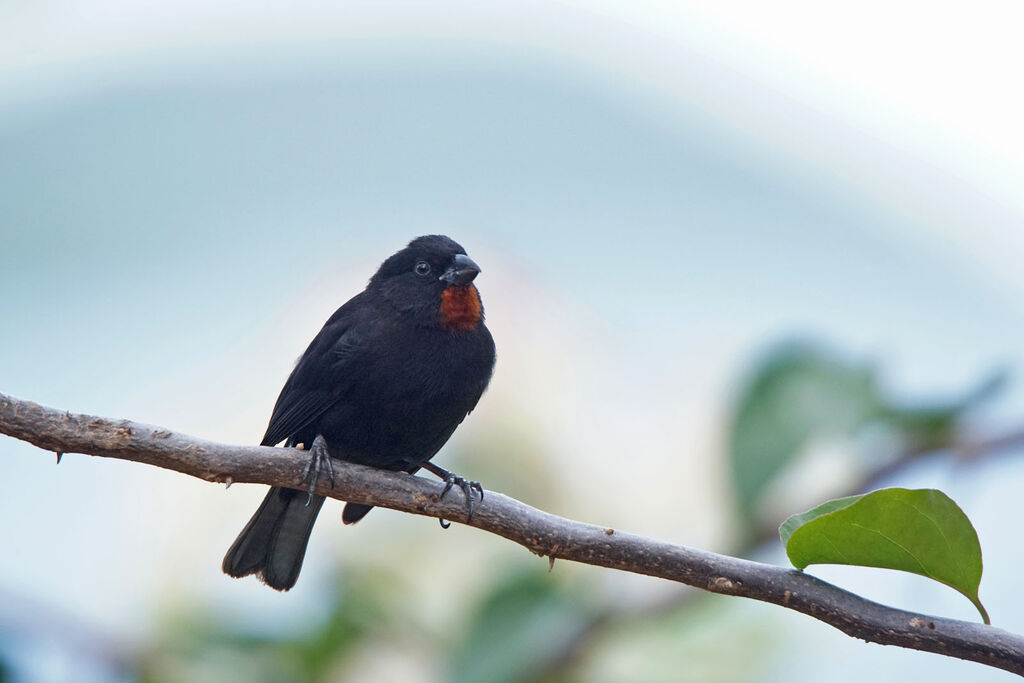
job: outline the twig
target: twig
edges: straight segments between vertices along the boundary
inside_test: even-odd
[[[802,572],[684,547],[557,517],[500,494],[488,491],[485,500],[476,507],[471,526],[505,537],[540,555],[669,579],[715,593],[751,598],[802,612],[861,639],[965,659],[1024,675],[1024,637],[985,625],[918,614],[879,605]],[[134,422],[67,413],[0,394],[0,432],[56,453],[78,453],[141,462],[216,482],[254,483],[302,488],[302,473],[309,454],[294,449],[225,445]],[[316,492],[333,498],[466,523],[466,507],[458,495],[438,501],[439,485],[423,478],[344,463],[335,465],[335,487],[321,481]]]
[[[860,483],[854,487],[850,494],[868,492],[876,488],[879,484],[918,460],[943,453],[952,453],[958,463],[968,463],[995,455],[1014,452],[1024,446],[1024,428],[985,438],[964,439],[954,435],[948,443],[932,443],[908,449],[892,460],[865,474]]]

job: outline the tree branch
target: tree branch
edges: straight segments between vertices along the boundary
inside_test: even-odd
[[[918,614],[879,605],[802,572],[675,545],[552,515],[490,490],[476,509],[470,525],[516,542],[536,554],[668,579],[715,593],[751,598],[801,612],[831,625],[849,635],[872,642],[931,652],[976,662],[1024,675],[1024,637],[985,625]],[[228,445],[203,440],[145,424],[63,412],[0,394],[0,432],[57,453],[72,452],[141,462],[215,482],[261,484],[303,488],[301,478],[309,454],[295,449]],[[440,485],[427,479],[338,462],[333,489],[326,480],[318,485],[316,492],[333,498],[466,523],[465,501],[457,494],[438,501]]]

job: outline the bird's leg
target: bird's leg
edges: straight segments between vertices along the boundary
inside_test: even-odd
[[[467,480],[448,471],[428,461],[423,463],[422,467],[442,479],[445,485],[440,495],[439,500],[444,498],[453,486],[457,486],[463,491],[467,506],[467,522],[472,520],[475,505],[472,493],[474,489],[479,493],[481,502],[484,497],[484,491],[480,482]],[[445,520],[440,520],[442,528],[449,528],[445,524]]]
[[[318,434],[315,438],[310,449],[310,458],[304,471],[302,481],[307,484],[307,499],[306,506],[309,506],[318,481],[321,475],[326,473],[333,489],[335,483],[333,465],[324,436]]]

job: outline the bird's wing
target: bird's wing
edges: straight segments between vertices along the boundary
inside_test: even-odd
[[[328,392],[320,391],[313,393],[300,394],[283,391],[279,398],[263,439],[260,445],[273,446],[288,438],[319,417],[335,402]],[[307,448],[312,444],[305,444]]]
[[[353,313],[353,300],[337,311],[319,332],[298,362],[279,395],[261,445],[272,446],[292,437],[315,421],[344,395],[347,384],[346,377],[365,348],[366,328],[360,315]]]

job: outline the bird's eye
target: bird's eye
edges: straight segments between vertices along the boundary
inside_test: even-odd
[[[417,275],[424,276],[429,274],[431,270],[430,264],[425,261],[420,261],[415,264],[414,271]]]

